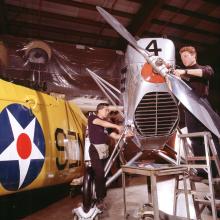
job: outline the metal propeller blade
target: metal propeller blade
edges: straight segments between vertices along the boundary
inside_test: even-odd
[[[152,56],[144,49],[140,47],[135,39],[125,28],[122,24],[110,14],[102,8],[97,6],[96,8],[106,21],[124,38],[143,56],[149,64],[151,64],[155,71],[163,76],[166,76],[166,79],[170,88],[173,93],[188,110],[199,120],[213,133],[220,138],[220,117],[214,112],[209,104],[202,99],[198,97],[186,83],[182,80],[178,78],[174,75],[169,74],[167,69],[164,65],[158,66],[155,61],[159,57]]]
[[[106,21],[107,22],[124,38],[134,47],[139,51],[144,49],[139,46],[138,45],[136,39],[131,35],[121,23],[110,14],[102,8],[98,6],[96,6],[96,8],[102,16]]]
[[[151,64],[154,70],[163,76],[165,76],[166,75],[168,71],[165,65],[164,64],[159,66],[155,64],[157,59],[160,57],[153,56],[149,54],[146,50],[138,45],[136,40],[126,29],[121,23],[110,14],[102,8],[98,6],[96,6],[97,9],[102,16],[106,21],[108,23],[112,26],[113,30],[114,29],[134,47],[146,60],[149,64]]]
[[[167,75],[167,80],[169,80],[171,87],[172,88],[170,88],[172,92],[183,105],[204,125],[213,133],[219,138],[220,138],[220,118],[218,114],[213,110],[208,102],[204,99],[197,96],[192,90],[185,82],[181,80],[177,80],[177,78],[173,75]]]

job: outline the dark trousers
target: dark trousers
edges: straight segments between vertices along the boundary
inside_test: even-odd
[[[97,200],[104,199],[105,196],[106,198],[106,185],[105,187],[106,181],[104,175],[104,169],[106,161],[106,159],[99,159],[99,156],[97,151],[95,147],[91,144],[89,149],[89,153],[91,161],[92,168],[94,173],[95,183],[95,187]]]
[[[185,110],[185,121],[188,131],[188,133],[198,132],[209,131],[198,119],[187,110]],[[197,137],[195,138],[190,138],[191,142],[192,149],[195,156],[204,156],[205,154],[204,139],[201,137]],[[218,156],[220,159],[220,146],[218,138],[213,134],[211,132]],[[218,174],[217,169],[214,162],[213,160],[211,164],[213,177],[216,177]]]

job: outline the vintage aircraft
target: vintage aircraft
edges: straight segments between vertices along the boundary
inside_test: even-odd
[[[84,134],[87,121],[84,115],[78,107],[73,103],[67,102],[62,99],[48,95],[42,92],[0,79],[0,165],[0,196],[38,188],[71,182],[73,180],[81,180],[84,172],[83,152]],[[32,62],[36,61],[43,63],[45,57],[41,57],[41,53],[46,51],[41,51],[43,43],[37,42],[38,48],[36,52],[31,45],[30,52]],[[38,57],[34,57],[38,52]],[[0,63],[4,65],[5,61]]]
[[[177,129],[179,121],[179,112],[177,99],[211,131],[218,137],[220,137],[220,118],[211,108],[208,104],[204,102],[192,92],[191,88],[179,78],[172,74],[172,71],[175,66],[175,50],[174,45],[171,40],[160,38],[149,38],[141,39],[137,41],[117,20],[101,7],[97,7],[97,9],[104,19],[124,38],[129,42],[126,53],[126,65],[122,72],[122,80],[121,93],[115,87],[114,91],[119,94],[114,94],[113,89],[108,83],[95,74],[92,70],[88,69],[87,70],[108,98],[114,104],[114,100],[121,94],[123,98],[124,113],[124,132],[116,145],[114,153],[121,151],[121,144],[128,129],[132,130],[134,134],[134,142],[140,148],[140,152],[130,161],[127,164],[131,163],[140,157],[142,151],[149,149],[158,149],[165,144],[170,137]],[[92,191],[92,174],[89,168],[84,179],[84,195],[83,206],[74,209],[73,212],[75,219],[94,219],[99,213],[95,205],[91,203]],[[114,159],[112,154],[106,165],[105,169],[106,177],[110,167]],[[108,186],[115,177],[108,179],[106,185]],[[115,175],[120,175],[120,171]]]
[[[84,137],[83,133],[86,123],[86,118],[78,107],[63,100],[8,82],[0,80],[1,89],[0,94],[1,103],[0,106],[0,171],[0,181],[1,185],[0,190],[1,195],[53,185],[71,181],[75,178],[79,178],[83,176],[83,149]]]

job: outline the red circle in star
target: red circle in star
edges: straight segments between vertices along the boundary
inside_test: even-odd
[[[17,150],[18,154],[22,159],[26,159],[30,156],[32,148],[31,140],[30,139],[28,135],[24,133],[22,133],[18,136],[17,143]]]

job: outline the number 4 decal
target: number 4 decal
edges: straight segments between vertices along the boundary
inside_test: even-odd
[[[158,52],[162,51],[161,47],[160,49],[159,47],[158,49],[157,42],[156,40],[152,40],[146,47],[145,49],[149,52],[154,52],[154,55],[157,56],[158,56]]]

